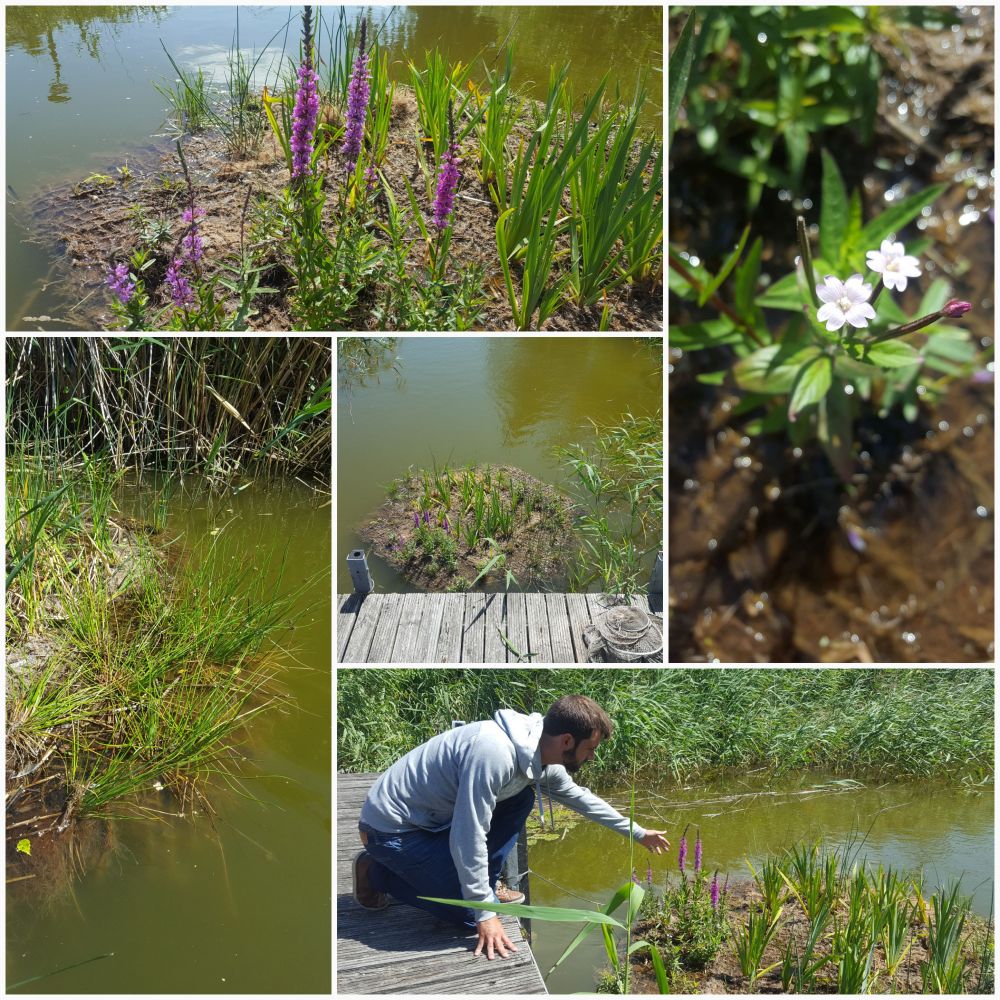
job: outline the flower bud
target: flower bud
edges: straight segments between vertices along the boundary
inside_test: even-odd
[[[942,309],[942,315],[951,318],[959,318],[972,309],[972,304],[968,302],[955,299],[950,299]]]

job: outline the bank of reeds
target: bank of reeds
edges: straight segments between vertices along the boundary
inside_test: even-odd
[[[285,624],[302,587],[281,592],[280,579],[269,583],[227,543],[225,532],[169,548],[157,537],[155,524],[124,517],[112,498],[120,476],[108,463],[88,459],[79,467],[53,468],[20,452],[8,453],[7,483],[6,726],[8,839],[32,840],[67,829],[77,817],[123,810],[152,814],[187,812],[203,781],[213,775],[235,775],[238,768],[232,741],[248,722],[281,695],[274,683],[268,636]]]
[[[276,337],[260,338],[123,336],[42,338],[10,336],[6,338],[8,441],[60,463],[80,464],[87,455],[105,454],[115,470],[128,468],[200,473],[222,481],[241,473],[283,475],[306,474],[327,480],[331,461],[331,351],[328,339],[309,337]]]
[[[630,775],[633,759],[640,772],[680,779],[727,767],[879,772],[900,776],[951,775],[979,780],[993,775],[993,673],[980,670],[874,670],[853,668],[820,670],[545,670],[341,670],[338,682],[338,769],[349,771],[381,771],[404,753],[449,726],[452,719],[484,720],[501,708],[544,713],[553,700],[565,694],[584,693],[602,704],[615,722],[615,733],[588,768],[591,775],[616,776]]]

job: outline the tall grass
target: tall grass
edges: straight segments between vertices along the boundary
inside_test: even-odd
[[[596,774],[627,774],[633,755],[641,772],[679,779],[720,768],[863,770],[901,776],[970,775],[981,778],[993,774],[993,672],[977,670],[867,670],[863,669],[793,670],[534,670],[400,670],[376,674],[362,670],[343,670],[338,681],[338,767],[348,771],[381,771],[402,754],[435,734],[453,718],[486,719],[501,707],[543,713],[559,695],[585,693],[603,705],[615,722],[615,734],[590,766]]]
[[[116,809],[149,811],[148,798],[131,798],[156,786],[167,787],[185,804],[203,780],[216,773],[235,774],[239,767],[230,740],[256,715],[281,696],[272,681],[274,668],[268,637],[287,624],[289,612],[309,584],[283,589],[283,566],[269,583],[218,533],[171,554],[169,571],[166,556],[117,507],[109,495],[121,476],[97,461],[81,469],[55,470],[16,453],[7,486],[8,541],[30,537],[32,557],[10,576],[7,592],[7,651],[25,663],[9,672],[6,709],[9,793],[28,799],[41,794],[36,783],[46,775],[45,800],[62,807],[57,829],[79,815]],[[28,532],[32,497],[58,493],[58,505],[40,530]],[[36,833],[47,829],[40,814]]]
[[[8,438],[27,441],[64,461],[81,461],[80,456],[103,451],[115,468],[195,470],[223,479],[244,471],[327,475],[331,456],[331,366],[329,342],[321,338],[128,337],[112,336],[101,338],[6,337]]]

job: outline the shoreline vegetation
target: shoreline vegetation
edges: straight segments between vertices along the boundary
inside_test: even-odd
[[[633,772],[685,780],[732,768],[769,770],[774,773],[811,769],[840,773],[859,771],[899,777],[948,776],[971,783],[993,780],[993,674],[980,669],[880,671],[862,668],[811,670],[546,670],[396,670],[388,672],[342,669],[337,687],[338,769],[350,772],[380,771],[415,746],[450,726],[451,719],[486,719],[501,707],[544,713],[553,700],[565,694],[582,693],[600,702],[615,722],[615,733],[588,768],[592,780],[631,776]]]
[[[641,83],[630,97],[611,89],[606,78],[585,98],[575,92],[568,66],[552,68],[547,99],[539,102],[517,93],[510,82],[516,56],[510,46],[491,62],[481,53],[468,64],[446,61],[438,50],[412,54],[409,84],[390,80],[388,54],[342,17],[325,38],[329,48],[320,54],[306,15],[298,68],[288,56],[279,78],[258,92],[251,85],[255,70],[238,51],[230,53],[225,92],[216,91],[203,75],[174,66],[176,81],[159,88],[170,104],[177,151],[127,160],[35,199],[32,226],[41,242],[61,241],[74,268],[66,272],[78,304],[59,317],[28,317],[40,326],[69,323],[84,329],[513,330],[662,330],[662,140],[640,126],[646,94]]]
[[[179,489],[200,488],[222,495],[249,478],[309,476],[319,492],[329,462],[330,346],[317,341],[277,338],[240,342],[184,338],[165,343],[149,338],[49,339],[9,337],[6,344],[8,424],[6,492],[7,874],[26,881],[61,863],[57,843],[83,817],[213,814],[206,790],[212,782],[238,783],[241,766],[240,742],[254,717],[286,699],[276,673],[272,634],[286,627],[310,581],[286,587],[283,555],[277,550],[275,579],[268,581],[216,528],[197,538],[166,538],[167,507]]]

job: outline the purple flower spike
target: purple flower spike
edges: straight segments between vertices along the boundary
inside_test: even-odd
[[[134,282],[130,281],[128,266],[123,263],[116,266],[107,276],[107,283],[112,292],[123,305],[128,303],[135,291],[136,286]]]
[[[353,171],[361,151],[366,113],[370,94],[370,75],[367,68],[366,40],[367,20],[362,20],[358,51],[348,89],[348,104],[344,141],[340,151],[349,172]]]
[[[443,528],[446,532],[450,530],[450,523],[446,514],[443,520]]]
[[[314,149],[314,139],[319,109],[318,78],[311,64],[312,45],[311,24],[312,10],[306,5],[303,20],[303,60],[298,73],[298,85],[293,112],[293,121],[290,142],[292,153],[292,179],[308,176],[312,173],[311,161]]]
[[[687,843],[686,836],[681,836],[679,844],[678,863],[680,872],[683,876],[685,873],[685,863],[687,855]]]
[[[714,873],[710,888],[710,898],[713,911],[718,909],[720,890],[717,878],[717,873]]]
[[[185,307],[194,303],[194,295],[187,278],[180,272],[183,262],[181,258],[174,258],[167,269],[164,282],[168,285],[170,297],[177,307]]]
[[[968,302],[955,299],[952,299],[947,302],[942,310],[943,315],[949,318],[959,318],[972,309],[972,304]]]
[[[206,214],[205,209],[191,205],[182,214],[182,221],[190,225],[189,233],[182,240],[183,255],[192,262],[197,262],[203,255],[203,243],[198,229],[197,220]]]
[[[414,511],[413,518],[415,527],[419,527],[420,522],[419,513],[416,511]]]
[[[429,512],[425,511],[423,515],[423,523],[429,526],[430,520]]]
[[[636,870],[633,868],[632,870],[631,879],[634,884],[639,885],[639,879]]]
[[[696,839],[694,854],[694,870],[696,874],[700,872],[702,865],[702,844],[699,831],[699,833]]]
[[[653,874],[652,870],[651,863],[647,862],[646,883],[647,891],[652,891],[653,881]]]

